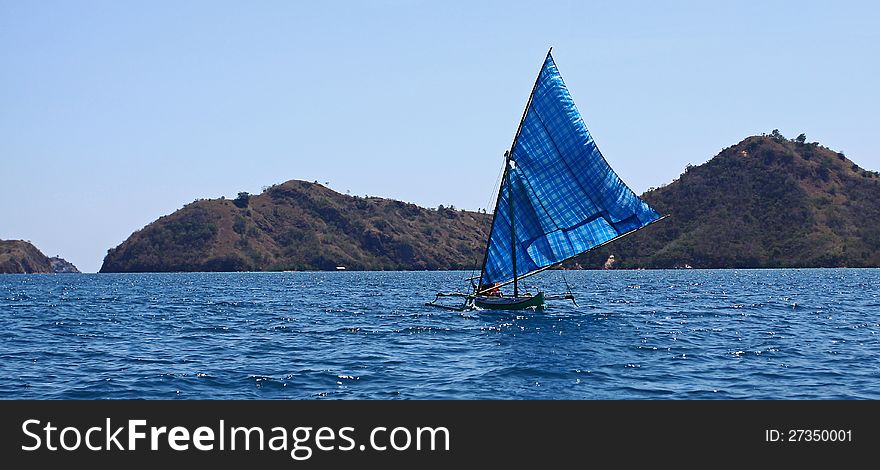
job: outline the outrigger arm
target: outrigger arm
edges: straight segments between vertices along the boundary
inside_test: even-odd
[[[436,294],[435,299],[431,302],[424,305],[456,311],[467,311],[473,307],[473,303],[474,295],[472,294],[453,292],[455,293],[443,293],[441,292]],[[461,297],[465,299],[465,304],[461,307],[454,307],[436,303],[442,297]]]

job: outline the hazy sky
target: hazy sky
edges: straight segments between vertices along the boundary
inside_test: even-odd
[[[688,163],[700,164],[741,139],[777,128],[789,138],[802,132],[870,169],[880,169],[877,113],[880,108],[880,8],[876,2],[827,2],[503,1],[226,2],[0,1],[0,239],[29,239],[48,256],[61,255],[86,272],[98,271],[107,249],[119,245],[130,233],[196,199],[260,192],[262,187],[292,179],[317,180],[342,193],[391,197],[430,207],[441,204],[474,210],[486,206],[547,47],[553,46],[554,58],[591,132],[609,163],[636,192],[671,182]]]

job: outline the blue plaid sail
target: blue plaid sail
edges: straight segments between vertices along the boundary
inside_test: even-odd
[[[502,180],[482,276],[483,284],[502,283],[568,259],[659,219],[660,215],[632,192],[609,166],[595,144],[564,83],[552,58],[548,53],[511,155],[512,164],[507,168],[508,176]],[[516,273],[513,272],[511,225],[511,205],[515,224]]]

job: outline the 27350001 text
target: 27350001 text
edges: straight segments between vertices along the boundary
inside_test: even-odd
[[[765,429],[765,442],[853,442],[853,435],[851,429],[790,429],[786,430],[776,429]]]

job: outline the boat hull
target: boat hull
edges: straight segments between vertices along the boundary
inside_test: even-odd
[[[516,297],[498,297],[478,296],[474,298],[474,306],[482,309],[497,310],[513,310],[536,309],[543,309],[545,300],[543,292],[540,292],[534,296]]]

